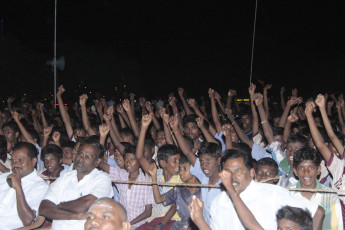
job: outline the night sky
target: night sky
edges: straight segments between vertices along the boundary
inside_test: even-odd
[[[165,96],[179,86],[183,86],[190,95],[205,94],[210,86],[224,94],[230,88],[238,89],[243,96],[247,94],[249,79],[255,1],[244,0],[237,1],[76,1],[58,0],[57,56],[66,56],[66,70],[58,74],[59,84],[64,84],[71,94],[79,95],[82,91],[94,94],[95,90],[101,91],[108,95],[116,95],[125,90],[152,96],[160,95]],[[313,93],[329,91],[339,92],[343,89],[345,73],[345,11],[344,2],[316,1],[268,1],[258,0],[258,9],[253,72],[255,83],[257,79],[273,84],[272,93],[277,94],[282,85],[303,89],[307,93]],[[0,72],[2,89],[0,96],[28,94],[43,97],[53,92],[53,71],[44,63],[53,57],[54,0],[13,0],[0,3],[0,19],[4,19],[0,43]]]

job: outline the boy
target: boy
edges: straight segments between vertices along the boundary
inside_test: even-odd
[[[46,182],[49,185],[55,181],[60,175],[61,171],[65,168],[61,165],[62,163],[62,149],[58,146],[53,144],[49,144],[43,148],[41,152],[41,156],[44,163],[45,170],[41,172],[40,171],[40,175]]]
[[[313,221],[310,213],[308,210],[304,210],[300,208],[293,207],[287,206],[285,206],[278,210],[278,211],[276,215],[279,230],[288,230],[286,229],[295,230],[312,230],[313,228]]]
[[[255,175],[256,181],[259,182],[265,181],[264,183],[272,184],[276,184],[278,181],[278,179],[274,179],[277,177],[278,173],[278,166],[275,160],[271,159],[273,158],[263,158],[258,161]]]

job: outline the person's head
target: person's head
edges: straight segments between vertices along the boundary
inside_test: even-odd
[[[63,159],[69,160],[73,160],[74,157],[73,152],[74,149],[76,145],[76,143],[72,141],[66,141],[64,142],[63,142],[61,146],[63,155]]]
[[[286,152],[286,156],[288,159],[289,166],[292,167],[294,155],[296,151],[303,148],[308,146],[308,140],[306,137],[299,135],[292,135],[288,138]]]
[[[37,162],[37,150],[35,146],[33,144],[25,142],[20,142],[16,144],[15,144],[13,148],[12,149],[12,154],[11,165],[12,169],[15,173],[19,173],[20,177],[22,178],[28,175],[34,171],[35,166]]]
[[[198,151],[198,156],[200,161],[200,165],[202,170],[207,177],[211,177],[214,176],[219,173],[221,157],[221,148],[217,144],[209,142],[203,142],[200,147]]]
[[[281,149],[283,149],[284,150],[286,146],[286,144],[283,137],[283,133],[284,129],[280,127],[275,127],[272,129],[273,133],[274,140],[279,142],[281,145]]]
[[[158,153],[157,155],[158,161],[162,169],[167,173],[171,175],[177,175],[179,172],[179,161],[181,153],[180,149],[174,145],[167,144],[162,146],[158,149]]]
[[[317,177],[320,173],[321,171],[321,167],[320,165],[321,161],[321,157],[318,151],[312,148],[306,147],[295,152],[295,153],[293,161],[293,170],[295,174],[299,179],[302,188],[316,188],[316,183]]]
[[[127,127],[126,128],[122,128],[120,131],[120,135],[122,139],[124,142],[128,142],[132,144],[134,144],[134,135],[131,129]]]
[[[312,217],[310,213],[307,209],[305,210],[299,208],[287,206],[285,206],[278,210],[276,214],[278,229],[279,230],[312,230],[313,228],[313,221]]]
[[[255,171],[253,168],[253,160],[250,154],[249,153],[238,150],[226,150],[224,155],[222,159],[222,170],[230,171],[232,174],[232,181],[235,191],[239,194],[244,191],[251,182],[254,177],[255,173]]]
[[[195,176],[190,173],[190,170],[191,164],[186,156],[182,154],[179,161],[179,173],[180,177],[183,182],[187,183],[192,180]]]
[[[58,146],[54,144],[49,144],[43,148],[41,152],[41,157],[44,163],[44,166],[49,173],[53,174],[57,173],[60,169],[60,166],[62,162],[62,158],[63,154],[62,153],[62,149]]]
[[[130,173],[132,173],[138,171],[140,167],[140,164],[137,158],[136,157],[135,153],[136,151],[136,147],[132,145],[127,147],[126,147],[124,151],[124,163],[126,170]]]
[[[165,135],[164,130],[158,130],[156,134],[155,143],[158,148],[166,144],[166,139]]]
[[[97,141],[89,138],[82,143],[81,144],[78,150],[74,160],[74,167],[77,171],[78,175],[83,176],[83,175],[87,175],[100,164],[104,154],[104,150],[103,146]]]
[[[196,120],[197,116],[193,114],[192,114],[184,117],[183,120],[184,134],[190,137],[193,141],[199,138],[200,134],[200,131],[197,125]]]
[[[12,143],[10,144],[15,144],[20,135],[20,131],[18,126],[15,122],[11,121],[10,122],[6,122],[2,127],[2,130],[6,138],[7,142]]]
[[[10,111],[6,110],[3,110],[1,113],[2,124],[6,123],[10,121],[12,116]]]
[[[152,160],[152,157],[155,151],[155,143],[154,141],[151,137],[147,136],[144,141],[144,155],[145,159],[149,161]]]
[[[84,227],[85,230],[130,230],[131,224],[127,220],[127,216],[126,209],[119,203],[110,198],[100,198],[93,203],[90,207],[87,213],[87,218]]]
[[[245,108],[245,109],[241,111],[240,116],[241,124],[244,131],[247,132],[251,130],[252,128],[252,115],[250,109],[251,108]]]
[[[263,158],[258,161],[257,162],[257,166],[255,175],[256,179],[258,182],[265,181],[269,179],[275,178],[278,174],[278,165],[275,160],[274,160],[271,158],[265,157],[267,158]],[[278,179],[274,180],[270,180],[264,183],[274,184],[278,182]]]

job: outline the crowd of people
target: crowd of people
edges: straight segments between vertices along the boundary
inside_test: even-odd
[[[280,98],[269,94],[272,85],[264,85],[261,93],[253,83],[248,87],[249,101],[238,101],[236,90],[232,89],[223,97],[213,89],[208,89],[208,98],[200,102],[182,88],[160,99],[137,97],[133,92],[115,102],[104,97],[89,99],[87,94],[80,95],[78,102],[69,107],[64,104],[63,95],[68,93],[62,85],[57,90],[57,106],[23,98],[8,97],[6,108],[2,108],[0,123],[0,219],[0,229],[14,229],[32,225],[39,216],[46,218],[40,229],[126,229],[151,230],[165,229],[187,230],[268,229],[324,229],[339,230],[345,227],[345,198],[339,194],[345,187],[344,135],[345,131],[345,108],[343,95],[323,94],[305,99],[300,96],[296,88],[288,91],[281,87]]]

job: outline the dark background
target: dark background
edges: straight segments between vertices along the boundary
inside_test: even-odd
[[[184,87],[189,95],[206,94],[209,87],[214,88],[224,95],[229,88],[238,89],[240,96],[246,97],[249,79],[255,0],[227,1],[153,1],[148,0],[134,1],[128,0],[122,1],[100,0],[88,1],[58,0],[57,45],[57,57],[64,55],[66,60],[66,67],[63,73],[58,72],[59,85],[63,83],[69,95],[77,96],[83,92],[94,95],[97,90],[108,96],[120,94],[124,91],[143,93],[149,96],[165,96],[179,86]],[[345,66],[345,13],[344,1],[289,1],[259,0],[258,6],[253,73],[255,84],[257,79],[273,84],[272,94],[279,95],[280,87],[284,85],[287,89],[296,87],[306,94],[314,94],[320,92],[341,92],[344,86]],[[18,97],[24,94],[42,99],[51,97],[53,90],[53,73],[51,68],[45,65],[46,61],[53,58],[54,0],[10,0],[0,2],[0,17],[3,21],[0,33],[0,77],[1,90],[0,95],[3,101],[9,94]]]

